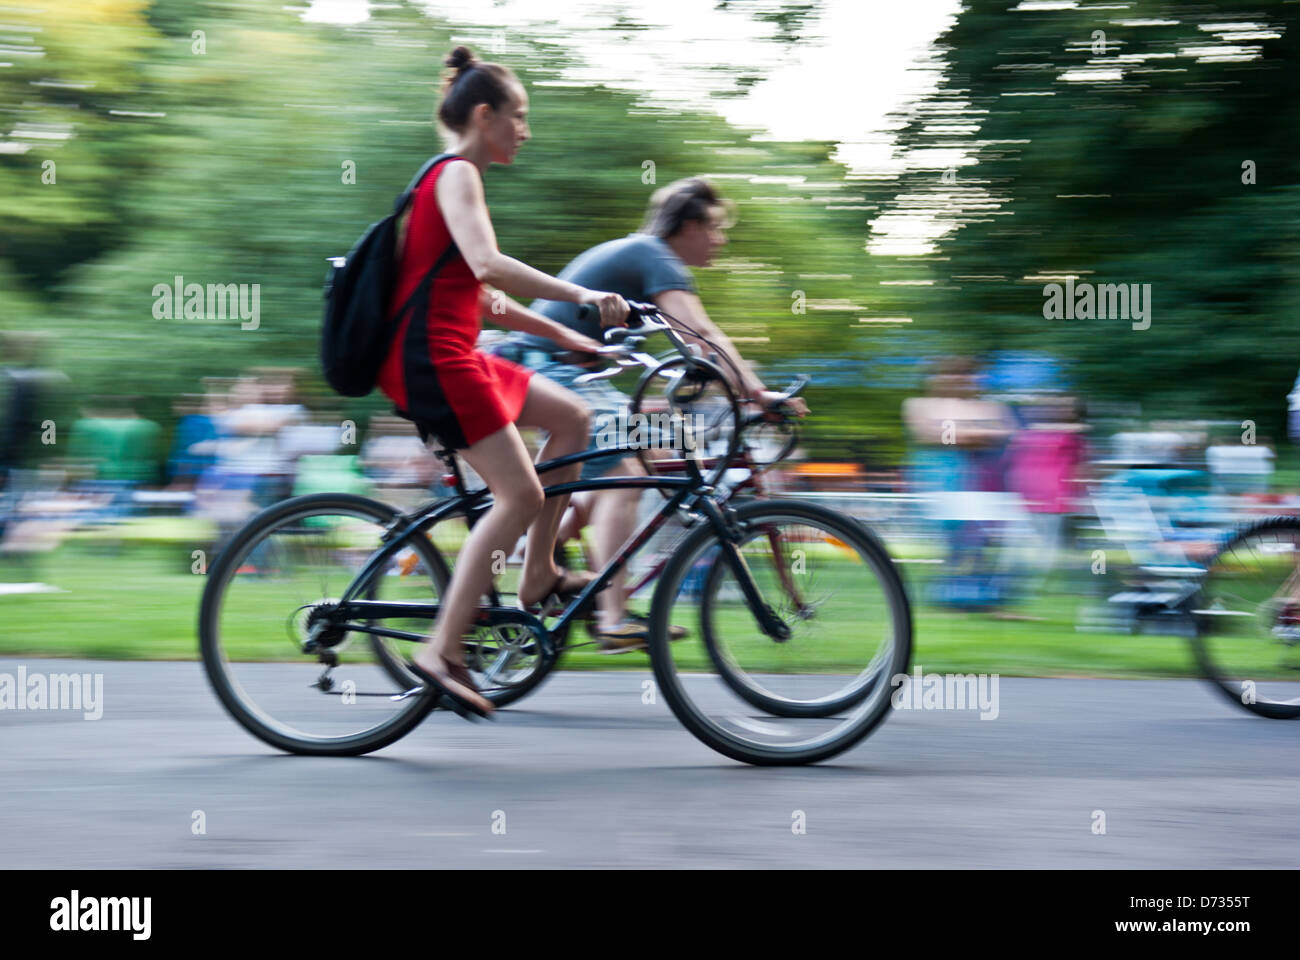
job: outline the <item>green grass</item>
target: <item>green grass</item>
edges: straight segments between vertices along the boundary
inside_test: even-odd
[[[197,614],[205,576],[191,572],[192,552],[208,533],[195,527],[169,530],[147,525],[123,527],[117,535],[78,536],[30,565],[0,564],[0,581],[39,580],[61,588],[61,593],[0,596],[0,655],[128,659],[197,660]],[[985,614],[962,614],[916,605],[914,661],[930,672],[994,672],[1006,675],[1190,676],[1196,673],[1184,640],[1177,637],[1084,633],[1074,630],[1076,598],[1058,593],[1042,597],[1017,611],[1041,619],[1030,622],[996,620]],[[239,655],[282,660],[293,655],[283,627],[287,611],[259,619],[255,605],[238,615],[249,617],[249,636]],[[562,662],[569,669],[645,668],[649,659],[640,652],[613,657],[575,649]],[[831,637],[822,645],[824,665],[854,661],[842,655],[858,625],[870,619],[870,608],[864,604],[854,618],[837,612],[836,622],[846,624],[848,635]],[[419,596],[423,590],[409,579],[400,585],[403,595]],[[575,643],[588,640],[580,626],[573,633]],[[758,662],[741,659],[744,666],[757,670]],[[780,658],[764,666],[780,670]]]

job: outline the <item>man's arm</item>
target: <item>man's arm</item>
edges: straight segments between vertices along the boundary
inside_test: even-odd
[[[764,401],[773,398],[776,392],[769,391],[736,349],[728,336],[710,320],[698,296],[691,292],[680,289],[669,289],[654,295],[653,300],[665,313],[684,322],[703,336],[698,336],[678,326],[669,317],[664,316],[681,334],[687,343],[698,343],[705,357],[720,351],[727,359],[720,359],[719,365],[725,372],[742,399]],[[798,416],[805,416],[808,408],[801,398],[796,397],[789,401]],[[704,337],[717,346],[703,342]]]

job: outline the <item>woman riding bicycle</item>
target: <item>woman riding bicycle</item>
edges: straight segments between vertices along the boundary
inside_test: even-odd
[[[413,658],[415,672],[450,698],[458,713],[490,714],[494,706],[477,691],[465,667],[461,642],[492,580],[494,556],[508,555],[526,527],[528,538],[518,594],[523,605],[578,592],[590,579],[557,568],[553,558],[554,540],[568,497],[546,498],[516,426],[537,427],[548,433],[539,461],[586,450],[590,416],[579,397],[526,368],[475,350],[481,318],[489,315],[501,326],[550,338],[571,350],[594,351],[601,344],[527,309],[500,293],[489,297],[483,282],[518,296],[596,305],[605,326],[625,323],[628,306],[619,294],[591,290],[546,274],[500,252],[484,198],[482,178],[491,163],[509,164],[529,135],[527,94],[513,72],[502,65],[477,61],[468,47],[458,46],[445,61],[451,72],[444,84],[438,114],[452,156],[435,166],[419,185],[398,236],[403,249],[393,304],[402,304],[451,243],[455,248],[431,285],[428,314],[399,327],[378,381],[401,415],[415,422],[423,440],[432,437],[461,455],[483,479],[493,495],[493,506],[474,526],[459,555],[430,638]],[[577,479],[579,465],[553,471],[556,483]]]

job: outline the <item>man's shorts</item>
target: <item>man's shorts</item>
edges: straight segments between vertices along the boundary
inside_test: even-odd
[[[555,361],[544,351],[527,349],[520,344],[507,340],[497,345],[492,352],[532,369],[537,373],[577,394],[591,409],[591,435],[588,450],[613,445],[608,441],[617,434],[611,425],[616,425],[622,412],[630,406],[631,399],[605,380],[592,381],[585,384],[575,384],[576,378],[601,368],[587,368]],[[583,461],[580,480],[591,480],[603,475],[633,454],[626,451]]]

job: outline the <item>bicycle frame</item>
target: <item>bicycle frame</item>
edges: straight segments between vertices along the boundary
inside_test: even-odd
[[[747,453],[742,451],[740,457],[729,465],[733,468],[750,470],[750,474],[745,480],[729,489],[727,497],[719,502],[728,502],[736,493],[752,489],[760,498],[765,493],[761,479],[761,475],[749,458]],[[627,587],[627,596],[632,597],[657,578],[667,564],[670,554],[665,554],[658,557],[646,572],[634,583]],[[665,460],[658,463],[659,469],[671,471],[684,468],[685,460]],[[709,467],[714,466],[711,461],[706,460],[704,466]]]
[[[737,545],[741,535],[732,522],[730,508],[715,496],[715,486],[727,469],[751,462],[741,443],[743,428],[739,421],[724,456],[707,461],[693,452],[682,460],[688,476],[608,477],[573,481],[542,487],[546,498],[581,492],[633,488],[675,491],[561,613],[549,630],[535,616],[500,606],[495,586],[488,588],[492,605],[485,611],[503,621],[523,622],[538,633],[547,658],[558,655],[551,635],[564,636],[578,614],[680,507],[703,517],[717,533],[723,558],[731,569],[760,629],[778,643],[790,637],[790,629],[765,602]],[[421,535],[425,528],[450,517],[464,516],[469,526],[490,506],[490,490],[467,491],[453,453],[444,456],[451,466],[458,495],[445,503],[435,501],[394,521],[382,539],[386,544],[371,557],[331,610],[331,617],[348,619],[345,630],[420,642],[426,638],[404,631],[352,623],[352,616],[436,618],[440,604],[362,600],[357,595],[380,573],[410,537]],[[634,447],[622,446],[573,453],[535,464],[538,475],[613,453],[635,453]],[[653,330],[663,332],[687,362],[725,383],[727,375],[716,365],[693,354],[670,324],[662,321]],[[701,467],[711,471],[706,479]]]
[[[620,549],[593,580],[569,603],[549,629],[525,612],[495,605],[488,610],[503,620],[525,623],[537,629],[547,658],[557,655],[552,636],[563,635],[579,612],[680,507],[696,511],[717,531],[724,559],[731,568],[761,630],[778,642],[789,637],[790,630],[762,599],[742,555],[735,545],[740,535],[727,515],[728,508],[713,497],[714,488],[705,482],[697,463],[687,460],[689,477],[609,477],[567,482],[542,488],[546,498],[591,490],[638,488],[676,491]],[[436,619],[441,604],[416,601],[380,601],[360,599],[357,595],[382,571],[410,537],[420,535],[426,527],[451,517],[476,515],[489,507],[490,490],[465,491],[447,502],[435,501],[395,520],[383,537],[385,545],[371,556],[333,608],[332,615],[347,621],[338,625],[345,630],[420,642],[424,635],[353,622],[354,618],[371,619],[395,617]],[[620,447],[585,451],[557,458],[534,465],[538,474],[633,448]],[[455,470],[458,487],[463,488],[459,470]]]

